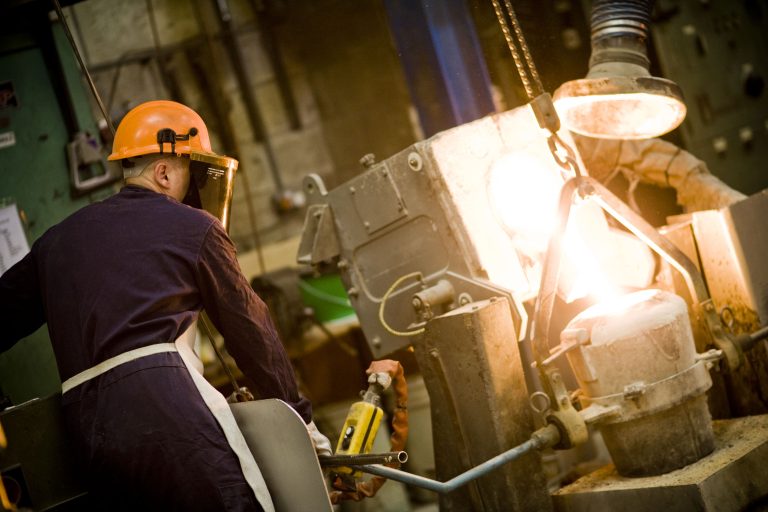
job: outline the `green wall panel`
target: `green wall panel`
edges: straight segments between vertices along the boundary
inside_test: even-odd
[[[30,244],[50,227],[89,202],[88,198],[71,199],[65,146],[69,138],[41,51],[37,46],[0,55],[0,82],[8,80],[12,81],[20,106],[0,110],[0,133],[10,131],[15,133],[16,145],[0,149],[0,197],[14,199],[28,219],[28,237]],[[59,390],[60,382],[46,327],[44,327],[0,356],[0,387],[17,404],[38,396],[46,396]],[[61,34],[55,34],[70,88],[78,94],[73,94],[79,122],[91,130],[93,125],[88,108],[87,100],[71,52],[65,52],[61,45]]]

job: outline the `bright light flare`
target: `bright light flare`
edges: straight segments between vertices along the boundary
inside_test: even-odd
[[[621,316],[643,304],[650,302],[658,295],[664,293],[657,289],[648,289],[618,296],[609,301],[602,301],[592,306],[583,312],[579,314],[579,318],[583,320],[598,318]]]
[[[500,158],[491,168],[488,175],[488,194],[491,206],[500,221],[513,238],[515,244],[530,256],[544,253],[551,233],[555,226],[559,194],[563,184],[563,180],[558,171],[553,169],[551,164],[542,162],[538,155],[516,152]]]
[[[559,287],[559,292],[564,300],[569,303],[579,298],[590,296],[599,302],[612,300],[620,296],[620,288],[606,270],[602,255],[611,250],[605,245],[609,238],[609,229],[601,213],[591,203],[581,203],[573,206],[562,244],[562,260]]]
[[[558,294],[567,302],[589,296],[598,301],[611,300],[619,296],[624,288],[643,288],[651,283],[655,267],[655,261],[648,248],[633,236],[609,227],[602,209],[592,201],[581,201],[572,206],[567,227],[563,239]],[[563,183],[559,171],[545,164],[536,156],[520,152],[504,156],[493,165],[488,176],[488,194],[492,209],[511,237],[515,247],[532,261],[543,264],[549,240],[557,221],[558,200]]]
[[[686,106],[677,99],[649,93],[630,93],[624,94],[597,95],[563,98],[556,101],[556,108],[564,124],[571,130],[591,137],[615,139],[646,139],[659,136],[679,126],[686,114]]]

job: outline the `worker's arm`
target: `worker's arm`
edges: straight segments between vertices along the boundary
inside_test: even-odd
[[[37,270],[33,254],[31,252],[0,276],[0,323],[3,327],[0,331],[0,353],[8,350],[19,340],[31,334],[46,322],[42,298],[40,292]]]
[[[240,270],[236,257],[235,247],[220,224],[216,222],[209,229],[198,258],[198,282],[202,295],[203,306],[211,319],[224,338],[227,349],[245,375],[255,383],[257,396],[261,398],[279,398],[293,407],[308,424],[312,420],[311,406],[308,400],[299,395],[293,369],[264,303],[254,292]]]

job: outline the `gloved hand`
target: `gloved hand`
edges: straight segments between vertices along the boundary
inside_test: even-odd
[[[240,387],[226,398],[227,403],[231,404],[236,403],[246,402],[255,400],[254,396],[247,387]]]
[[[319,431],[312,420],[306,427],[311,439],[317,455],[332,455],[333,453],[329,439]]]

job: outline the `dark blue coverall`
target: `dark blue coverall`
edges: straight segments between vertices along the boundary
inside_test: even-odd
[[[127,186],[114,196],[84,208],[46,232],[33,246],[29,254],[0,277],[0,353],[47,322],[62,381],[102,361],[135,348],[176,340],[204,308],[223,336],[228,349],[261,398],[279,398],[293,407],[307,423],[311,420],[311,406],[298,392],[293,370],[263,302],[256,296],[239,269],[233,245],[217,218],[161,194],[135,186]],[[205,406],[178,352],[151,355],[118,367],[63,394],[64,418],[78,445],[91,479],[90,490],[100,509],[232,511],[261,510],[219,425]]]

